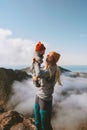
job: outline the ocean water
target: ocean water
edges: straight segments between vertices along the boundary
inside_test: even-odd
[[[87,65],[59,65],[62,67],[71,71],[76,72],[87,72]],[[27,67],[31,67],[28,65],[7,65],[9,66],[5,65],[0,65],[0,69],[1,67],[9,69],[15,69],[13,70],[18,69],[22,69]]]
[[[87,65],[67,65],[63,66],[60,66],[66,69],[70,70],[74,72],[87,72]]]

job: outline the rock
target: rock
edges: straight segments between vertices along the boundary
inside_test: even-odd
[[[60,66],[59,67],[61,73],[67,72],[71,72],[71,71]]]
[[[9,112],[5,112],[1,114],[0,115],[0,128],[4,130],[6,129],[10,129],[12,126],[13,125],[23,121],[23,118],[18,112],[14,111],[7,111]]]
[[[0,130],[35,130],[34,120],[30,118],[29,120],[29,118],[25,118],[24,116],[19,113],[15,111],[6,111],[8,112],[4,112],[0,114]]]
[[[25,80],[23,79],[31,78],[31,75],[29,75],[25,72],[20,70],[14,70],[10,69],[0,68],[0,106],[5,107],[4,105],[5,105],[9,98],[12,90],[11,85],[12,87],[12,84],[15,80],[20,81]]]
[[[82,122],[81,123],[78,127],[77,130],[87,130],[87,120],[86,120]]]
[[[28,128],[26,129],[32,130],[36,130],[35,125],[34,119],[31,118],[27,119],[29,118],[25,118],[23,124],[24,122],[24,125]]]
[[[32,78],[32,76],[27,74],[27,72],[20,70],[16,70],[14,71],[16,75],[16,80],[21,81],[25,79]]]
[[[12,130],[30,130],[26,128],[27,127],[22,124],[24,123],[19,123],[15,125],[14,125],[9,129]]]

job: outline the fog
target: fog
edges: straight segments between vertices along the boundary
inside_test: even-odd
[[[55,129],[56,130],[61,129],[59,130],[63,130],[67,129],[72,130],[76,129],[81,122],[87,119],[87,84],[87,80],[86,78],[76,77],[70,77],[69,75],[67,76],[63,74],[62,76],[61,74],[61,78],[63,86],[63,87],[57,85],[57,83],[54,90],[53,99],[53,106],[52,121],[52,125]],[[33,116],[33,109],[36,92],[36,89],[31,79],[27,79],[29,80],[25,80],[22,82],[15,81],[12,87],[13,89],[12,95],[8,103],[8,107],[9,107],[25,115]]]

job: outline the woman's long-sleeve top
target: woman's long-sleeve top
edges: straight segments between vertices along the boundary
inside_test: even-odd
[[[51,66],[50,68],[44,69],[46,70],[36,67],[39,65],[35,65],[36,68],[35,69],[36,74],[39,78],[40,87],[37,88],[37,96],[38,96],[42,99],[47,100],[51,100],[52,99],[52,95],[54,90],[55,82],[56,70],[56,66]]]

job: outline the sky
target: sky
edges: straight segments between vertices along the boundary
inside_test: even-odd
[[[7,65],[31,65],[33,56],[34,48],[37,42],[40,41],[45,44],[46,48],[46,52],[44,57],[44,59],[47,54],[47,53],[51,51],[55,51],[61,54],[61,57],[59,61],[59,65],[87,65],[87,34],[87,0],[1,0],[0,3],[0,66]]]

